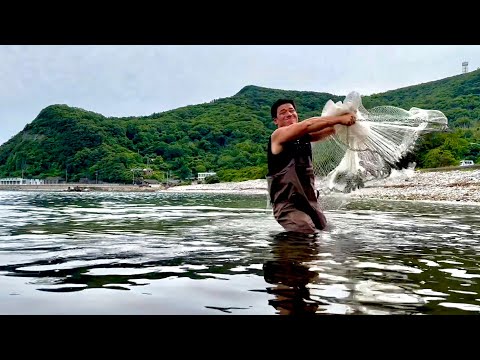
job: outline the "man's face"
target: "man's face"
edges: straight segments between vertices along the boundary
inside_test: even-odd
[[[274,120],[274,122],[277,126],[278,127],[282,127],[290,125],[298,122],[298,116],[296,111],[292,104],[288,103],[284,104],[283,104],[277,108],[277,116]]]

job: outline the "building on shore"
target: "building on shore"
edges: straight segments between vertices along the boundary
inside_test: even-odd
[[[211,176],[215,176],[216,174],[216,172],[201,172],[197,174],[197,179],[199,183],[204,182],[205,178]]]
[[[0,181],[0,185],[40,185],[45,183],[45,181],[40,179],[36,179],[16,178],[1,178]]]

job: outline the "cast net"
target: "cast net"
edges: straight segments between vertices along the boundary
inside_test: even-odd
[[[312,149],[316,186],[321,195],[348,193],[364,186],[367,181],[384,178],[390,175],[393,166],[413,150],[418,139],[422,134],[432,131],[441,131],[447,129],[447,117],[439,110],[426,110],[414,107],[407,111],[398,107],[390,106],[377,106],[368,110],[362,105],[361,96],[356,92],[351,92],[345,97],[344,101],[335,103],[331,99],[326,103],[322,112],[322,116],[340,115],[349,112],[354,112],[358,118],[353,126],[335,125],[336,133],[321,141],[312,143]]]

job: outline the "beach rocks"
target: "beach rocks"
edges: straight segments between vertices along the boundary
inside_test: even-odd
[[[415,171],[408,169],[404,171],[394,171],[389,178],[367,182],[363,188],[351,192],[347,195],[352,198],[373,198],[397,200],[419,200],[442,201],[454,201],[480,203],[480,170],[460,171],[429,172]],[[258,179],[240,182],[232,183],[201,184],[173,187],[165,191],[180,192],[208,192],[262,194],[267,194],[267,181],[263,179]]]
[[[438,172],[427,172],[415,171],[409,174],[402,174],[382,180],[374,181],[366,184],[365,188],[351,193],[350,196],[356,198],[377,198],[397,200],[420,200],[445,201],[480,202],[480,170],[468,171],[458,171]]]

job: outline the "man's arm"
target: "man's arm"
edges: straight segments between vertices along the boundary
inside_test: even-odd
[[[319,141],[331,135],[335,135],[335,131],[334,127],[329,127],[322,130],[315,132],[310,133],[311,138],[311,142],[314,142]]]
[[[348,113],[340,116],[335,116],[313,117],[291,125],[279,128],[272,133],[271,140],[271,149],[273,154],[279,154],[283,149],[282,144],[286,142],[297,140],[307,133],[316,133],[328,128],[330,128],[337,124],[342,124],[348,126],[355,124],[356,116],[352,113]]]

